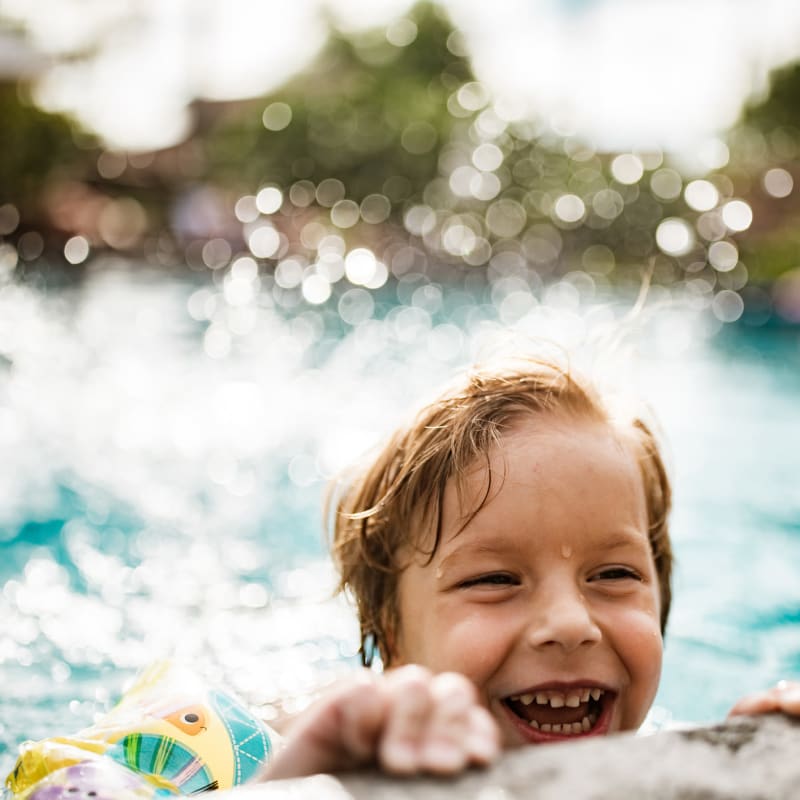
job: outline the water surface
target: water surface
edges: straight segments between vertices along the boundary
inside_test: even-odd
[[[612,298],[600,298],[586,282],[548,290],[470,283],[448,290],[417,274],[377,290],[344,289],[319,308],[258,278],[247,291],[230,283],[166,279],[128,267],[90,274],[85,283],[53,293],[13,284],[0,288],[0,449],[4,466],[0,505],[0,765],[9,768],[19,741],[78,729],[107,707],[137,668],[162,655],[179,655],[275,717],[302,707],[312,691],[354,666],[357,628],[347,604],[330,596],[334,582],[321,534],[320,498],[326,480],[364,451],[457,369],[513,333],[527,341],[543,335],[574,344],[621,315]],[[708,313],[655,292],[664,308],[643,319],[624,349],[627,357],[602,369],[607,380],[634,383],[655,408],[668,439],[677,492],[673,531],[678,566],[657,716],[693,721],[718,719],[742,692],[790,675],[800,676],[800,424],[800,333],[788,327],[721,327]]]

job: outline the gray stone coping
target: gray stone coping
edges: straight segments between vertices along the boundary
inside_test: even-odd
[[[457,779],[414,778],[400,779],[369,771],[248,785],[224,793],[224,800],[445,800],[471,798],[478,800],[617,800],[621,798],[641,800],[800,800],[800,722],[777,714],[758,717],[741,717],[719,725],[664,732],[645,736],[622,734],[589,741],[532,747],[505,753],[490,770],[471,770]]]

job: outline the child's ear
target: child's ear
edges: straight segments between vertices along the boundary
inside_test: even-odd
[[[378,643],[382,661],[385,668],[392,668],[403,665],[405,662],[401,655],[398,645],[399,639],[397,632],[397,621],[388,618],[391,616],[387,613],[383,615],[382,624],[383,629]]]

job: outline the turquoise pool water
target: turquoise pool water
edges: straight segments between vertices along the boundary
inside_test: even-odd
[[[620,315],[584,280],[532,292],[518,285],[445,289],[417,275],[377,291],[351,290],[315,307],[263,280],[249,287],[170,281],[128,268],[94,273],[82,285],[53,294],[14,284],[0,288],[0,449],[4,466],[0,496],[0,769],[8,769],[19,741],[78,729],[107,707],[134,670],[162,655],[176,655],[237,690],[272,717],[301,708],[315,690],[355,664],[356,628],[347,604],[330,596],[333,580],[320,533],[320,498],[326,480],[392,427],[393,423],[463,364],[491,348],[546,335],[574,344]],[[742,692],[800,672],[800,423],[800,333],[795,327],[720,327],[702,303],[654,291],[652,312],[638,323],[621,370],[653,404],[669,439],[677,492],[673,530],[678,568],[657,716],[692,721],[718,719]]]

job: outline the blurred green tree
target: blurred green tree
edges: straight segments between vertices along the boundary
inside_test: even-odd
[[[98,143],[61,116],[37,110],[13,84],[0,84],[0,203],[15,202],[27,223],[40,224],[41,200],[49,187],[73,180],[88,186],[100,200],[132,196],[146,212],[151,240],[168,240],[173,211],[197,187],[210,187],[228,220],[215,231],[202,229],[202,218],[187,239],[229,235],[238,224],[231,213],[237,198],[274,183],[286,190],[297,181],[308,180],[309,204],[321,182],[331,178],[341,182],[336,191],[357,202],[375,193],[390,201],[389,225],[355,227],[347,237],[350,246],[362,236],[383,236],[387,227],[406,239],[402,213],[415,202],[434,208],[436,230],[423,244],[435,252],[437,263],[481,268],[496,253],[513,250],[529,268],[544,277],[572,271],[592,271],[598,281],[639,284],[642,264],[655,258],[654,280],[665,284],[702,277],[713,287],[727,280],[706,263],[707,249],[715,234],[697,236],[690,251],[674,258],[660,255],[655,232],[665,217],[683,217],[694,230],[700,214],[685,204],[683,180],[669,168],[679,187],[667,196],[652,190],[652,173],[670,162],[642,156],[640,173],[632,182],[616,180],[612,164],[615,154],[598,152],[577,137],[559,137],[534,121],[514,123],[500,118],[475,78],[457,32],[437,4],[422,1],[396,26],[355,34],[332,30],[328,43],[315,62],[276,93],[242,102],[194,102],[195,129],[188,141],[155,154],[133,157],[128,154],[103,153]],[[798,179],[796,164],[800,148],[800,64],[775,71],[768,95],[748,106],[729,138],[731,161],[719,179],[754,208],[753,228],[735,237],[751,279],[765,284],[800,263],[800,191],[779,199],[763,191],[764,171],[779,164]],[[572,206],[565,219],[556,213],[559,200]],[[326,207],[308,211],[329,225]],[[103,158],[120,169],[100,169]],[[302,218],[290,236],[297,235],[304,222]]]
[[[440,146],[449,139],[454,119],[447,111],[447,97],[465,82],[473,79],[468,61],[447,49],[452,27],[435,6],[425,2],[415,7],[409,16],[416,28],[416,37],[406,45],[393,45],[382,30],[349,37],[334,31],[318,61],[278,92],[251,104],[209,131],[206,148],[209,174],[221,182],[248,187],[271,181],[285,186],[301,178],[317,183],[326,178],[338,178],[347,188],[348,196],[358,201],[370,193],[388,193],[394,201],[419,192],[436,174]],[[286,104],[276,112],[292,115],[285,127],[270,130],[262,120],[261,109],[268,114],[275,103]]]
[[[797,153],[797,138],[800,131],[800,61],[774,70],[770,76],[770,83],[766,95],[746,105],[741,118],[742,124],[759,128],[762,132],[769,133],[780,128],[790,128],[785,132],[795,138],[795,144],[791,149],[793,153]]]
[[[798,189],[800,172],[800,61],[772,71],[768,93],[746,105],[739,121],[729,135],[732,156],[729,168],[738,185],[742,186],[755,213],[754,226],[741,241],[740,252],[750,271],[751,280],[758,283],[771,283],[782,274],[800,266],[800,193]],[[774,198],[766,191],[763,182],[766,170],[779,166],[792,176],[794,188],[787,197]]]
[[[38,219],[41,213],[40,204],[42,189],[54,173],[67,177],[78,178],[86,175],[87,165],[96,158],[96,150],[91,153],[77,146],[73,137],[74,125],[66,116],[42,111],[25,97],[24,90],[13,83],[0,83],[0,153],[0,202],[13,202],[19,209],[23,218]],[[89,145],[93,140],[89,134],[83,134],[84,141]]]

